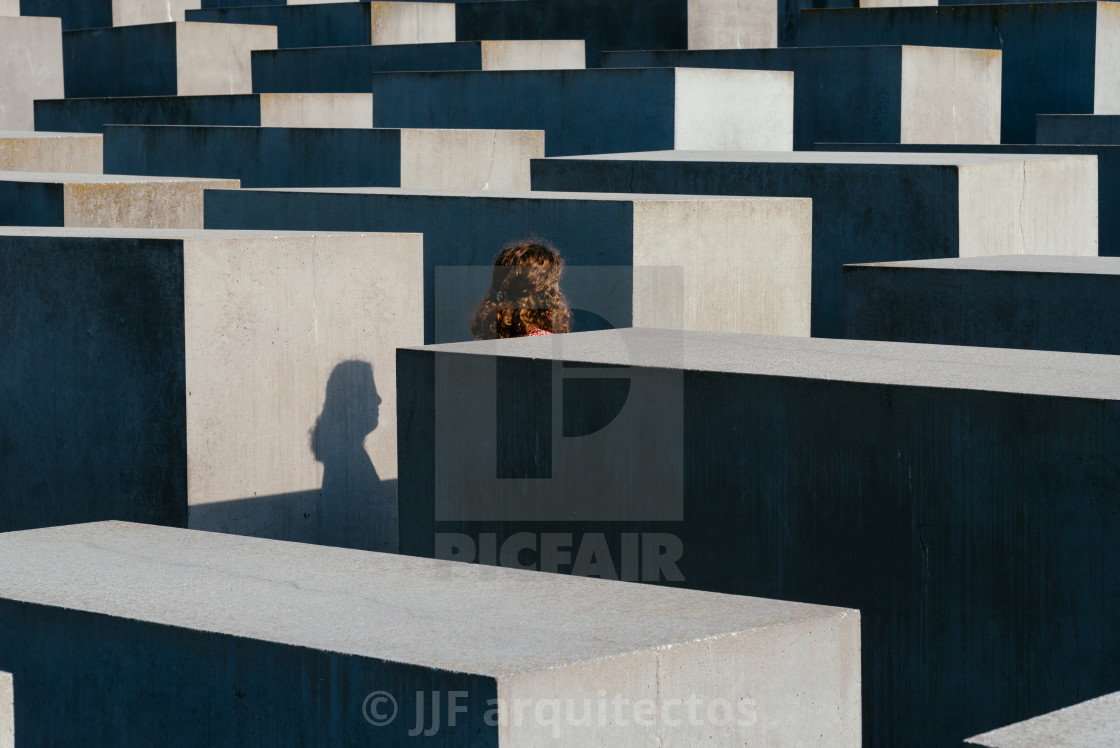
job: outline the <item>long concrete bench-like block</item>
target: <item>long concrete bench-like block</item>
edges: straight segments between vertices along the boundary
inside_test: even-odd
[[[1035,117],[1040,114],[1120,113],[1120,4],[1108,2],[1074,2],[1064,3],[961,5],[941,7],[904,7],[838,10],[805,10],[800,17],[796,38],[798,46],[823,46],[900,44],[982,48],[1003,50],[1001,143],[1031,143],[1035,134]]]
[[[267,127],[304,127],[369,128],[373,126],[372,94],[314,94],[257,94],[97,98],[39,101],[35,102],[35,126],[40,130],[99,133],[109,124]]]
[[[1120,558],[1114,543],[1119,527],[1120,356],[636,329],[410,348],[398,353],[399,454],[401,553],[846,606],[862,611],[864,739],[875,745],[941,746],[957,744],[982,729],[1107,691],[1117,682],[1120,657]]]
[[[62,31],[59,19],[0,15],[0,121],[0,130],[35,130],[33,104],[36,99],[55,99],[64,97]]]
[[[1120,355],[1120,257],[1058,257],[1007,255],[983,258],[949,259],[844,266],[844,336],[855,339],[1067,351]]]
[[[388,45],[456,42],[456,9],[453,2],[397,2],[378,0],[373,2],[342,2],[302,5],[261,5],[250,7],[213,8],[189,11],[186,15],[188,21],[276,26],[278,48],[323,47],[357,45]]]
[[[0,672],[0,748],[15,748],[14,695],[12,677],[10,673]]]
[[[1091,157],[825,152],[764,153],[718,153],[672,151],[536,160],[532,164],[534,189],[811,197],[813,201],[812,335],[839,338],[842,333],[841,293],[842,266],[847,263],[1014,254],[1096,255],[1097,251],[1097,164]]]
[[[859,747],[859,612],[839,608],[550,575],[114,522],[0,535],[0,627],[0,664],[11,669],[20,687],[20,735],[33,744],[78,744],[96,734],[104,744],[200,745],[322,739],[341,744],[519,746],[548,744],[638,746],[656,743],[690,745],[809,744],[827,734],[830,746]]]
[[[0,413],[0,432],[25,436],[8,446],[0,482],[0,531],[115,518],[309,542],[387,550],[396,549],[395,348],[422,342],[420,235],[300,234],[289,232],[129,231],[2,229],[0,233],[0,282],[6,322],[0,341],[0,391],[18,394]]]
[[[168,22],[185,21],[185,11],[200,8],[200,0],[160,0],[156,3],[149,0],[18,0],[23,15],[61,17],[63,30],[87,29]]]
[[[972,737],[965,742],[969,746],[982,746],[986,748],[1098,748],[1115,745],[1120,737],[1120,691]]]
[[[243,187],[348,187],[377,186],[421,189],[528,190],[530,186],[530,160],[544,156],[544,135],[543,131],[350,129],[108,125],[104,128],[106,172],[125,174],[236,178]]]
[[[180,96],[248,93],[252,91],[250,54],[252,50],[276,49],[276,30],[268,27],[245,25],[168,22],[121,27],[70,31],[63,34],[65,93],[67,98],[134,96]]]
[[[683,67],[782,70],[794,72],[794,149],[810,149],[817,142],[999,143],[1000,130],[1001,58],[999,51],[937,47],[877,46],[851,47],[713,50],[709,51],[605,52],[603,67]]]
[[[1035,142],[1041,144],[1089,145],[1120,145],[1120,114],[1097,114],[1095,115],[1039,115],[1037,119]]]
[[[361,45],[259,51],[252,54],[252,76],[254,92],[270,93],[286,91],[344,93],[364,93],[369,91],[373,73],[409,71],[575,69],[585,68],[583,40],[551,40],[529,41],[496,41],[453,42],[437,44]]]
[[[543,129],[546,134],[546,150],[549,155],[563,155],[673,149],[790,151],[793,143],[793,74],[789,72],[673,68],[645,69],[382,73],[372,76],[375,127],[444,128]]]
[[[469,315],[488,289],[494,258],[503,245],[536,235],[554,243],[566,259],[564,290],[576,313],[573,323],[578,330],[635,325],[807,335],[810,321],[811,207],[809,200],[517,192],[513,193],[413,191],[367,188],[363,189],[280,191],[267,190],[207,191],[205,212],[207,228],[398,231],[423,232],[425,258],[424,317],[425,342],[470,340]]]
[[[0,170],[7,171],[39,172],[102,173],[102,136],[98,134],[84,134],[24,131],[0,131]]]
[[[237,188],[237,180],[125,176],[95,174],[0,171],[0,225],[111,228],[203,228],[203,191],[208,188]]]

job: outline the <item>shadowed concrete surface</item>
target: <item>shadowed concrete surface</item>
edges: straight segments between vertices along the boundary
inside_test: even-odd
[[[997,748],[1093,748],[1116,745],[1120,738],[1120,692],[1111,694],[967,739],[966,744]]]
[[[63,30],[101,28],[106,27],[179,21],[183,21],[185,10],[200,7],[200,0],[163,0],[159,3],[146,0],[18,0],[21,16],[44,16],[61,17]]]
[[[1036,132],[1036,142],[1042,144],[1097,145],[1120,145],[1120,115],[1096,114],[1094,115],[1039,115],[1037,119]]]
[[[826,733],[832,746],[859,746],[859,613],[852,610],[527,572],[112,522],[0,535],[0,625],[11,634],[0,639],[0,666],[14,674],[20,693],[16,708],[21,737],[35,744],[94,742],[98,744],[237,745],[323,741],[336,745],[409,745],[409,731],[439,718],[442,729],[419,741],[427,745],[645,745],[655,741],[738,743],[748,740],[809,742]],[[686,699],[724,703],[736,718],[745,702],[755,719],[696,725],[681,712]],[[675,725],[613,718],[614,703],[630,704],[649,698],[654,717],[674,701],[682,717]],[[544,699],[579,709],[587,698],[613,712],[604,718],[540,718],[536,704]],[[422,712],[432,691],[458,703],[457,721]],[[497,723],[498,698],[510,707],[527,703],[530,717]],[[372,721],[397,709],[400,717],[378,727]],[[152,709],[170,699],[176,709]]]

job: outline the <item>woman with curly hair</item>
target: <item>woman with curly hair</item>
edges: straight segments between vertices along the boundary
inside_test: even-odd
[[[528,239],[505,246],[496,258],[490,286],[484,298],[475,308],[470,327],[477,340],[543,335],[568,332],[571,319],[571,310],[559,284],[563,268],[563,260],[555,247],[540,239]]]

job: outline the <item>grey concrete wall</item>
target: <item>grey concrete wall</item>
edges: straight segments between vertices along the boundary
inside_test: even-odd
[[[200,0],[163,0],[157,3],[146,0],[17,0],[22,14],[26,16],[44,16],[61,17],[63,30],[85,29],[177,21],[184,21],[185,10],[200,8]]]
[[[786,72],[677,68],[556,71],[450,72],[385,73],[373,75],[374,123],[377,127],[541,129],[546,133],[546,153],[560,155],[670,149],[791,150],[793,133],[793,74]]]
[[[1044,144],[1093,145],[1120,145],[1120,116],[1114,115],[1039,115],[1037,118],[1035,143]]]
[[[1098,746],[1114,745],[1120,734],[1120,691],[1084,702],[1010,726],[994,730],[968,739],[966,745],[977,745],[989,748],[1092,748]]]
[[[81,134],[25,131],[0,132],[0,170],[34,172],[102,173],[102,136],[98,134]]]
[[[993,724],[1004,724],[1118,687],[1120,644],[1113,633],[1120,619],[1120,557],[1115,548],[1120,477],[1113,446],[1120,435],[1120,360],[1113,356],[632,329],[526,339],[454,344],[399,352],[400,461],[401,550],[407,553],[859,608],[862,617],[864,742],[873,745],[946,746]]]
[[[994,143],[999,141],[1000,114],[1000,54],[989,50],[877,46],[856,47],[710,50],[706,51],[608,52],[603,55],[604,68],[652,67],[688,67],[779,70],[794,72],[794,147],[804,151],[819,142],[881,142]]]
[[[636,324],[803,335],[809,334],[811,242],[811,207],[806,200],[684,198],[669,196],[552,193],[422,192],[370,188],[332,191],[207,191],[205,211],[207,228],[266,228],[308,230],[406,231],[424,233],[424,341],[470,340],[469,315],[489,287],[494,257],[505,244],[530,236],[544,237],[560,248],[567,265],[563,286],[574,311],[574,329],[599,329]]]
[[[18,679],[20,735],[36,744],[66,744],[96,739],[99,744],[239,745],[329,738],[332,744],[517,746],[546,744],[640,746],[661,739],[686,744],[736,745],[753,739],[807,743],[822,733],[843,748],[859,746],[859,613],[851,610],[497,569],[113,522],[4,535],[0,540],[0,557],[9,571],[0,582],[0,661]],[[429,720],[437,697],[438,728]],[[498,724],[499,699],[509,710]]]
[[[254,49],[276,49],[276,30],[268,27],[255,26],[169,22],[110,28],[69,31],[62,35],[66,98],[130,96],[178,96],[251,93],[250,53]]]
[[[0,672],[0,748],[15,748],[14,695],[12,678],[10,673]]]
[[[0,130],[34,130],[33,102],[37,99],[54,99],[63,97],[63,51],[61,26],[58,18],[37,18],[0,15]]]
[[[835,338],[842,334],[841,277],[843,264],[1005,253],[1096,255],[1096,166],[1092,159],[1055,157],[870,153],[743,153],[665,152],[533,161],[534,189],[789,196],[813,198],[812,335]]]
[[[799,24],[796,40],[798,46],[829,46],[875,44],[903,44],[1000,49],[1003,53],[1003,81],[1001,143],[1033,143],[1036,114],[1103,112],[1098,106],[1113,96],[1104,92],[1120,88],[1120,71],[1112,50],[1120,41],[1120,26],[1109,21],[1117,12],[1112,3],[1073,2],[1069,3],[880,8],[856,10],[805,10]]]
[[[105,166],[107,172],[123,174],[236,178],[245,187],[327,187],[380,186],[444,189],[529,189],[529,166],[531,158],[544,156],[544,134],[537,131],[351,129],[105,125]]]
[[[1066,351],[1120,355],[1120,257],[1055,257],[1008,255],[994,257],[851,265],[844,267],[844,337],[856,339]]]

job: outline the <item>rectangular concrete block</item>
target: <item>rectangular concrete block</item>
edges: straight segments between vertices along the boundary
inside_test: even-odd
[[[10,673],[0,672],[0,748],[15,748],[14,700],[13,681]]]
[[[345,187],[378,186],[422,189],[529,190],[531,158],[544,156],[544,132],[538,131],[480,130],[420,130],[170,126],[155,125],[105,125],[105,163],[107,172],[126,174],[232,178],[245,187]]]
[[[844,267],[844,336],[853,339],[1066,351],[1120,355],[1120,257],[1058,257],[1009,255],[990,257],[850,265]]]
[[[897,44],[999,49],[1003,54],[1001,143],[1033,143],[1036,114],[1095,113],[1120,113],[1120,3],[1075,2],[1042,4],[955,5],[946,7],[902,7],[859,9],[805,10],[798,24],[797,46]]]
[[[7,171],[39,172],[102,173],[102,136],[98,134],[84,134],[24,131],[0,131],[0,170]]]
[[[115,228],[203,228],[203,191],[207,188],[237,188],[237,180],[125,176],[92,174],[44,173],[0,171],[0,225]]]
[[[636,191],[640,192],[811,197],[813,202],[812,335],[837,338],[842,332],[841,295],[842,266],[848,263],[998,254],[1096,255],[1097,251],[1096,164],[1092,158],[1059,156],[817,152],[772,153],[670,151],[537,160],[533,162],[533,188],[545,190]]]
[[[1120,691],[1078,704],[969,738],[966,744],[990,748],[1091,748],[1116,745],[1120,737]]]
[[[999,143],[1001,62],[999,51],[934,47],[852,47],[757,49],[731,49],[707,51],[604,52],[604,68],[682,67],[781,70],[794,72],[794,148],[804,150],[819,142]]]
[[[61,18],[63,30],[88,29],[118,26],[184,21],[186,10],[200,8],[200,0],[162,0],[155,2],[148,0],[18,0],[23,16],[52,16]]]
[[[35,102],[35,126],[40,130],[101,133],[104,126],[111,124],[162,125],[367,128],[372,127],[372,94],[257,94],[96,98],[41,101]]]
[[[448,72],[385,73],[372,76],[375,127],[445,128],[544,129],[547,154],[560,155],[667,149],[791,150],[793,137],[793,74],[786,72],[672,68],[554,71]]]
[[[0,415],[0,433],[13,434],[1,480],[0,528],[4,531],[113,518],[336,545],[395,551],[397,542],[394,350],[422,342],[421,236],[401,234],[5,229],[0,230],[0,276],[5,324],[0,343],[0,392],[14,393]]]
[[[0,15],[0,130],[34,130],[33,100],[63,98],[63,52],[61,24],[57,18],[41,18]]]
[[[277,28],[277,48],[288,48],[360,45],[389,45],[456,42],[456,12],[454,3],[440,2],[397,2],[376,0],[372,2],[341,2],[301,5],[268,5],[203,9],[190,11],[186,14],[187,20],[212,23],[269,25]]]
[[[207,191],[205,212],[207,228],[403,231],[424,233],[424,341],[470,340],[469,316],[488,289],[494,257],[504,245],[534,235],[558,246],[566,261],[564,289],[574,311],[573,328],[585,330],[635,325],[762,332],[771,334],[808,335],[810,322],[811,206],[808,200],[518,192],[442,192],[365,188],[344,190],[263,191]]]
[[[364,93],[370,90],[372,74],[380,72],[435,70],[495,70],[574,69],[585,68],[583,40],[514,41],[470,41],[433,44],[365,45],[287,49],[254,52],[252,56],[252,79],[255,92],[314,91],[336,93]]]
[[[947,746],[984,729],[1109,690],[1120,676],[1113,664],[1120,660],[1120,556],[1115,549],[1120,491],[1120,356],[642,329],[632,329],[450,344],[398,352],[401,552],[407,554],[859,608],[862,621],[864,740],[873,745]]]
[[[134,96],[182,96],[250,93],[252,89],[250,56],[251,50],[276,49],[276,29],[247,25],[168,22],[109,28],[70,31],[63,34],[65,93],[67,98]]]
[[[228,742],[267,743],[277,736],[329,736],[340,744],[518,746],[549,744],[639,746],[657,742],[730,746],[752,741],[808,743],[825,733],[833,746],[859,746],[859,612],[829,607],[549,575],[113,522],[8,534],[0,538],[0,622],[7,634],[0,643],[0,662],[12,670],[22,692],[40,695],[21,708],[20,734],[37,745],[81,742],[93,732],[106,743],[155,743],[179,746]],[[56,718],[66,704],[71,719]]]

